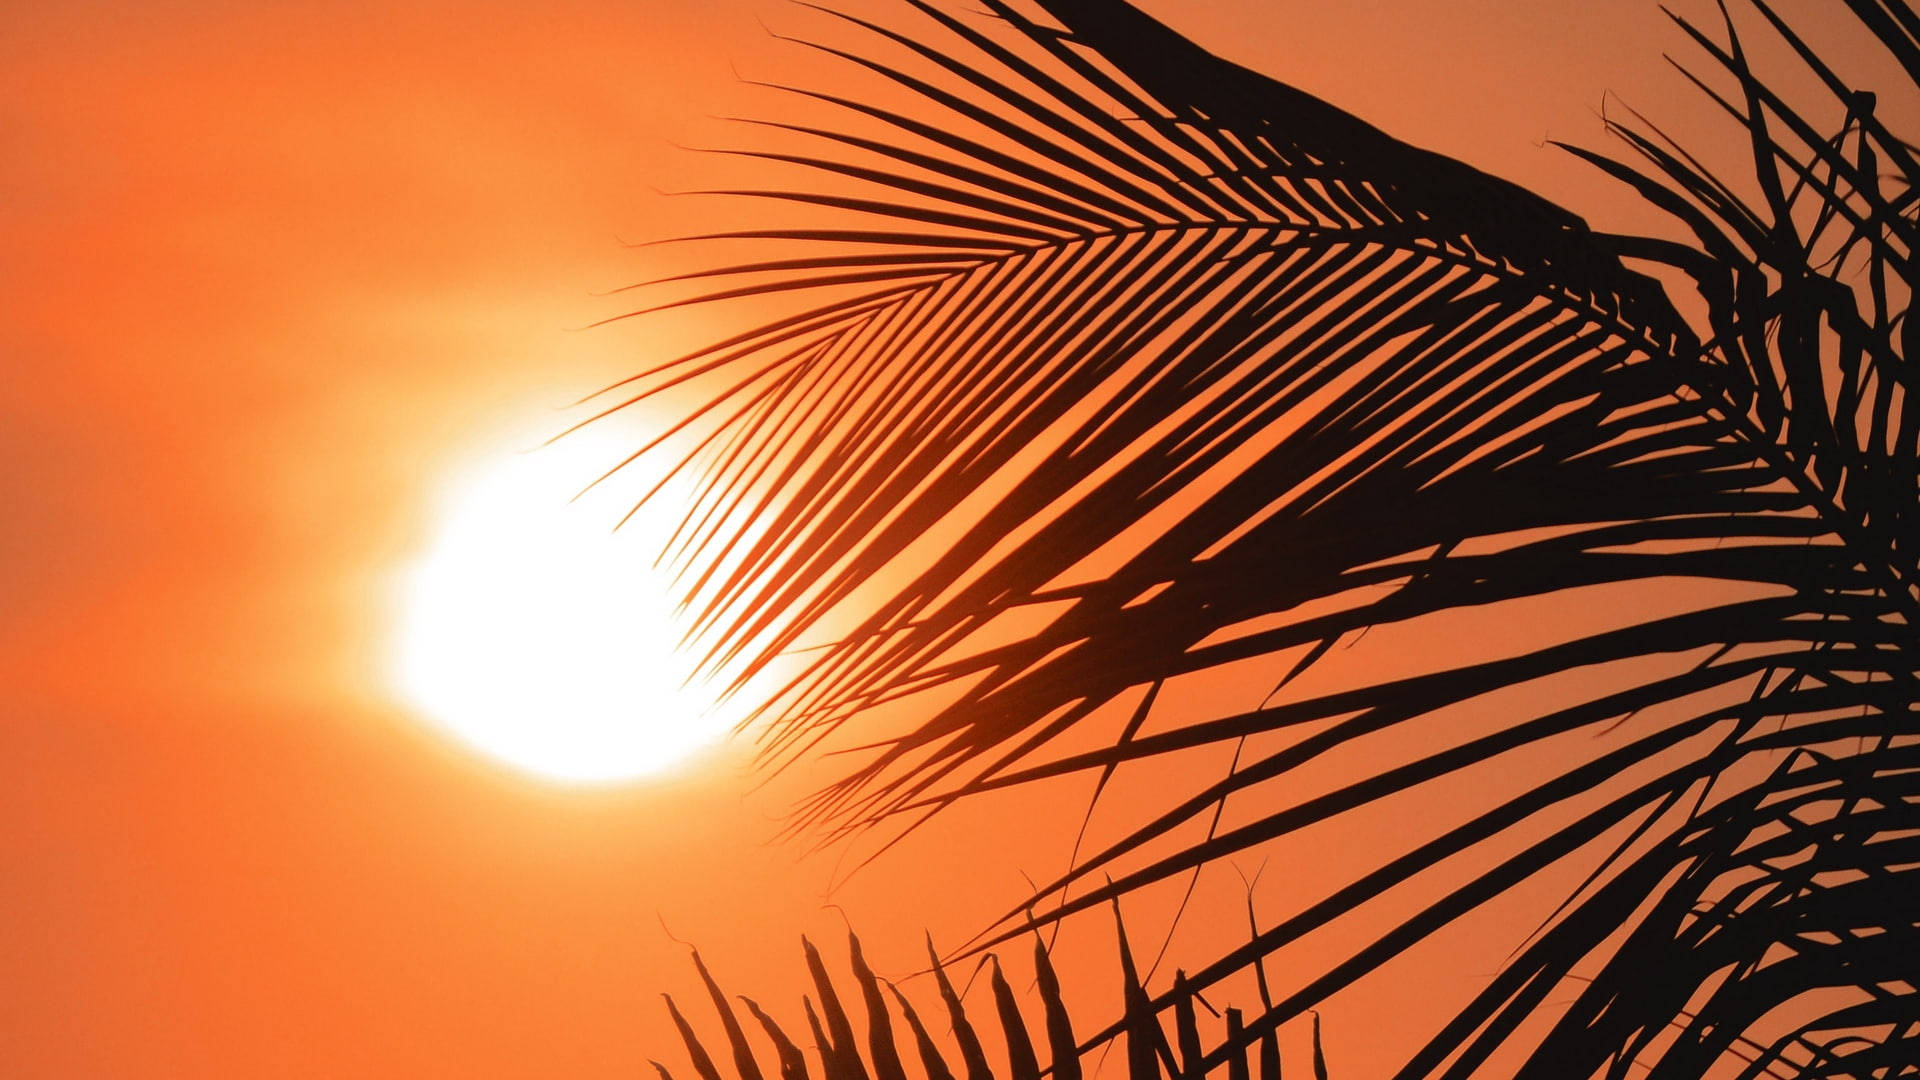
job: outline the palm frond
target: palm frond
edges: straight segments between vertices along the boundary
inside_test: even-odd
[[[967,1080],[1036,1080],[1044,1074],[1062,1080],[1075,1080],[1082,1075],[1078,1042],[1047,950],[1036,937],[1033,952],[1034,993],[1041,1005],[1048,1063],[1043,1067],[1015,994],[994,957],[988,957],[994,1014],[992,1028],[1005,1052],[1005,1067],[997,1071],[990,1065],[966,1006],[928,945],[951,1036]],[[821,1009],[816,1013],[812,996],[804,1002],[822,1075],[829,1080],[864,1076],[905,1077],[908,1069],[892,1043],[892,1014],[881,991],[882,980],[866,964],[857,935],[849,934],[849,966],[863,1002],[867,1037],[864,1055],[853,1035],[851,1021],[838,1006],[838,991],[813,945],[802,943]],[[755,1080],[765,1074],[725,993],[695,952],[692,958],[730,1051],[731,1080]],[[955,1074],[940,1043],[897,986],[886,984],[901,1018],[914,1037],[919,1073],[928,1080],[951,1080]],[[1159,1080],[1200,1074],[1162,1067],[1154,1049],[1166,1047],[1166,1034],[1149,1012],[1130,1036],[1133,1080]],[[770,1041],[782,1080],[807,1080],[810,1075],[804,1054],[773,1018],[751,1000],[742,999]],[[705,1042],[668,994],[666,1004],[695,1073],[706,1080],[720,1080],[722,1073]],[[1194,1044],[1187,1065],[1197,1066],[1199,1057],[1189,998],[1179,1027],[1182,1045]],[[1262,1080],[1277,1080],[1280,1056],[1270,1039],[1264,1046]],[[1122,970],[1130,994],[1138,992],[1129,959]],[[1245,1056],[1235,1057],[1236,1076],[1247,1072]],[[1120,931],[1121,953],[1126,955],[1125,930]],[[1313,1052],[1320,1059],[1316,1025]],[[670,1075],[666,1066],[653,1062],[663,1076]],[[1324,1061],[1316,1072],[1324,1077]]]
[[[1789,105],[1750,69],[1731,19],[1723,41],[1681,22],[1719,70],[1697,81],[1747,134],[1753,157],[1734,180],[1717,175],[1646,125],[1614,126],[1645,169],[1578,151],[1675,216],[1695,243],[1606,235],[1523,189],[1404,143],[1283,84],[1211,57],[1125,3],[1041,0],[1035,12],[996,0],[978,21],[908,0],[925,21],[913,34],[854,20],[877,47],[841,53],[909,104],[885,106],[819,95],[850,127],[787,126],[819,149],[756,156],[821,176],[819,190],[739,192],[840,214],[839,224],[727,234],[780,252],[682,277],[706,289],[659,306],[786,299],[792,311],[627,383],[630,403],[692,380],[709,395],[696,416],[701,495],[678,550],[713,658],[752,675],[784,651],[829,641],[782,695],[764,747],[770,760],[871,736],[856,721],[883,707],[915,716],[806,807],[801,822],[843,829],[926,814],[997,787],[1154,761],[1174,749],[1257,740],[1231,771],[1086,856],[1016,909],[981,947],[1372,805],[1402,803],[1466,777],[1486,801],[1258,934],[1092,1037],[1110,1039],[1382,896],[1434,896],[1363,949],[1303,981],[1181,1071],[1203,1072],[1237,1059],[1280,1025],[1458,919],[1546,874],[1582,881],[1486,990],[1414,1055],[1406,1074],[1468,1075],[1509,1041],[1531,1046],[1531,1071],[1688,1076],[1727,1056],[1835,1072],[1915,1045],[1900,1023],[1856,1043],[1863,1017],[1913,1015],[1912,951],[1873,952],[1914,932],[1901,851],[1917,820],[1904,757],[1920,730],[1919,410],[1909,405],[1916,161],[1875,110],[1761,2],[1753,6],[1831,91],[1843,115],[1836,132]],[[1465,612],[1538,612],[1551,601],[1558,615],[1431,670],[1395,664],[1316,691],[1299,675],[1373,627],[1455,634]],[[1249,707],[1103,742],[1084,735],[1142,698],[1178,711],[1183,685],[1252,668],[1265,676]],[[1863,1],[1852,9],[1903,63],[1915,56],[1912,13]],[[1697,291],[1698,332],[1631,259],[1663,264]],[[865,1076],[823,983],[831,1075]],[[1252,819],[1188,843],[1179,831],[1235,798]],[[1364,774],[1298,797],[1289,782],[1359,756]],[[1569,598],[1640,598],[1609,622]],[[1537,687],[1549,704],[1515,714],[1502,694]],[[1578,987],[1575,1004],[1542,1027],[1547,1001]],[[1642,992],[1651,967],[1672,992]]]

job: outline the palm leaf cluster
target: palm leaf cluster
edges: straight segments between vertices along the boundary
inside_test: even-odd
[[[765,740],[769,759],[871,738],[871,715],[906,715],[846,777],[803,807],[802,822],[842,830],[923,817],[993,788],[1074,775],[1095,784],[1193,747],[1231,748],[1234,766],[1089,851],[1010,913],[982,948],[1377,806],[1427,806],[1441,788],[1480,797],[1141,1006],[1163,1012],[1371,905],[1398,904],[1364,947],[1301,978],[1182,1071],[1227,1068],[1278,1026],[1451,925],[1543,879],[1566,894],[1482,989],[1410,1056],[1405,1075],[1469,1076],[1497,1059],[1527,1075],[1875,1075],[1920,1073],[1920,857],[1920,704],[1920,411],[1910,404],[1916,157],[1861,92],[1758,0],[1752,6],[1826,97],[1793,105],[1751,69],[1731,19],[1719,35],[1680,23],[1712,63],[1697,82],[1751,149],[1737,170],[1711,169],[1644,122],[1613,126],[1636,161],[1576,150],[1671,216],[1683,240],[1607,235],[1526,190],[1401,142],[1298,90],[1212,57],[1123,2],[985,0],[985,18],[906,0],[923,21],[912,33],[854,19],[873,48],[835,51],[888,89],[871,100],[807,94],[843,126],[784,125],[813,148],[757,156],[817,176],[815,187],[744,192],[832,218],[702,239],[767,244],[769,255],[671,279],[713,285],[660,306],[786,299],[790,311],[637,377],[622,405],[691,383],[706,396],[685,423],[702,492],[676,549],[713,657],[752,674],[780,654],[830,639],[786,689]],[[1324,671],[1369,630],[1471,639],[1472,655]],[[1847,0],[1860,26],[1920,79],[1920,19],[1896,0]],[[1253,673],[1261,684],[1239,709],[1183,711],[1196,680]],[[1512,613],[1505,634],[1472,630],[1483,612]]]
[[[802,1001],[819,1076],[827,1080],[906,1080],[909,1060],[927,1080],[1038,1080],[1044,1074],[1060,1080],[1081,1080],[1081,1052],[1047,948],[1036,937],[1033,949],[1034,994],[1042,1010],[1044,1031],[1039,1047],[1024,1018],[1018,998],[993,954],[985,956],[994,1010],[988,1026],[998,1047],[988,1046],[929,940],[928,953],[952,1046],[947,1051],[897,986],[877,976],[866,961],[857,935],[849,934],[849,965],[863,1011],[865,1037],[862,1041],[819,952],[809,941],[801,942],[815,993]],[[1183,987],[1173,1016],[1174,1034],[1170,1040],[1141,983],[1123,931],[1118,942],[1126,1002],[1127,1080],[1201,1077],[1204,1061],[1196,1007],[1199,996]],[[722,1033],[734,1076],[741,1080],[763,1080],[767,1073],[733,1004],[696,953],[692,958]],[[777,1021],[750,998],[739,999],[771,1049],[780,1080],[810,1080],[808,1057]],[[1268,1031],[1250,1054],[1234,1056],[1227,1071],[1235,1079],[1281,1080],[1282,1062],[1278,1039]],[[668,994],[665,1002],[696,1074],[703,1080],[721,1080],[714,1052]],[[1313,1080],[1328,1080],[1316,1016],[1312,1031],[1311,1060]],[[902,1055],[895,1023],[903,1024],[914,1046],[910,1055]],[[1229,1008],[1223,1015],[1231,1032],[1244,1028],[1241,1011]],[[655,1060],[661,1080],[674,1080],[669,1067]],[[1005,1066],[996,1069],[989,1056],[1000,1052]]]

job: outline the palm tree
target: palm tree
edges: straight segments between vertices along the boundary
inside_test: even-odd
[[[1198,745],[1233,747],[1234,765],[1036,889],[980,949],[1372,807],[1427,807],[1440,786],[1479,799],[1319,899],[1284,913],[1141,1008],[1167,1011],[1381,899],[1403,912],[1346,957],[1308,973],[1182,1071],[1232,1067],[1274,1028],[1476,910],[1546,879],[1565,895],[1484,987],[1410,1057],[1401,1075],[1466,1076],[1499,1061],[1523,1076],[1891,1076],[1920,1072],[1920,635],[1920,409],[1911,402],[1917,153],[1884,125],[1874,94],[1855,88],[1761,0],[1747,1],[1828,97],[1792,104],[1751,69],[1732,18],[1717,35],[1679,22],[1713,65],[1697,82],[1752,147],[1737,170],[1704,165],[1643,121],[1610,124],[1637,162],[1570,148],[1672,217],[1673,237],[1609,236],[1529,191],[1397,140],[1320,100],[1209,55],[1120,0],[986,0],[982,18],[906,0],[923,21],[911,33],[853,18],[873,47],[839,53],[887,89],[868,100],[802,93],[835,124],[770,124],[760,163],[814,173],[812,186],[741,192],[791,210],[793,223],[696,238],[708,253],[756,242],[765,253],[667,279],[689,289],[653,307],[786,303],[752,327],[630,379],[612,409],[690,383],[703,393],[679,431],[702,492],[675,549],[711,659],[751,677],[778,656],[819,644],[770,709],[763,753],[775,765],[819,746],[869,740],[872,713],[910,716],[800,815],[826,834],[934,815],[956,800],[1057,776],[1109,777]],[[1847,11],[1920,83],[1920,17],[1897,0],[1847,0]],[[1357,667],[1336,651],[1373,629],[1399,643],[1446,639],[1447,654]],[[1194,714],[1202,679],[1260,679],[1246,707]],[[1136,1009],[1085,1044],[1138,1027]]]

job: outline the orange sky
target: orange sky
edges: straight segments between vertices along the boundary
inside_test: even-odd
[[[822,906],[834,859],[766,846],[782,808],[822,772],[758,791],[724,753],[682,777],[596,793],[554,789],[475,761],[406,717],[378,681],[382,578],[419,538],[437,478],[500,431],[559,430],[564,403],[711,329],[694,320],[572,331],[621,309],[605,292],[647,275],[652,257],[619,242],[720,226],[696,216],[713,204],[659,199],[652,189],[693,186],[704,164],[673,145],[726,140],[715,116],[765,103],[732,74],[830,82],[818,59],[770,41],[754,17],[794,30],[817,24],[786,4],[682,0],[205,2],[87,0],[0,6],[0,474],[7,520],[0,542],[0,1071],[9,1076],[630,1076],[669,1046],[658,991],[694,992],[676,935],[697,942],[731,989],[778,1002],[797,993],[797,933],[838,934],[839,914]],[[1397,134],[1538,187],[1578,211],[1637,221],[1604,184],[1541,139],[1600,140],[1594,109],[1608,88],[1663,115],[1686,108],[1657,51],[1676,42],[1652,3],[1168,2],[1145,5],[1215,49],[1317,93]],[[911,968],[920,927],[960,940],[1019,896],[1020,873],[1056,870],[1065,832],[1007,841],[1007,820],[1070,819],[1071,804],[1039,795],[983,806],[837,893],[883,971]],[[1328,1026],[1330,1054],[1362,1076],[1377,1042],[1359,1019]]]

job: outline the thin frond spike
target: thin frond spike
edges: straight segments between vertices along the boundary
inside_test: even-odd
[[[966,1075],[965,1080],[995,1080],[979,1038],[966,1014],[963,1001],[953,986],[928,934],[925,941],[931,969],[935,977],[939,993],[947,1011],[952,1033],[960,1053]]]
[[[1040,1080],[1040,1071],[1037,1056],[1016,998],[1001,969],[996,957],[988,954],[990,983],[998,1018],[1005,1041],[1009,1067],[1008,1080]]]
[[[1241,1010],[1230,1007],[1225,1010],[1226,1028],[1226,1045],[1229,1049],[1227,1080],[1252,1080],[1247,1058],[1244,1024]]]
[[[1283,1080],[1282,1069],[1282,1061],[1279,1046],[1277,1032],[1274,1028],[1268,1027],[1260,1033],[1258,1043],[1259,1080]]]
[[[1048,1070],[1053,1080],[1081,1080],[1082,1074],[1078,1046],[1057,974],[1053,966],[1045,942],[1036,933],[1034,948],[1034,965],[1036,977],[1036,991],[1042,1002],[1051,1063]]]
[[[865,960],[858,937],[850,929],[849,934],[850,963],[857,982],[860,987],[867,1014],[869,1055],[876,1080],[907,1080],[895,1045],[889,1014],[877,979]]]
[[[843,1053],[835,1046],[829,1033],[824,1026],[810,996],[803,997],[803,1009],[816,1050],[821,1060],[822,1074],[825,1080],[861,1080],[861,1075],[851,1071]]]
[[[719,1016],[733,1056],[736,1080],[762,1080],[762,1075],[742,1028],[726,997],[700,958],[695,949],[691,954],[693,962],[709,994],[716,1012]]]
[[[1318,1011],[1312,1012],[1311,1039],[1312,1067],[1314,1080],[1328,1080],[1329,1073],[1321,1038],[1321,1019]]]
[[[781,1080],[810,1080],[804,1057],[799,1048],[776,1022],[754,1000],[742,997],[741,1000],[775,1047]],[[942,1080],[931,1076],[928,1080]]]
[[[1175,1017],[1176,1036],[1180,1058],[1179,1076],[1184,1080],[1204,1080],[1207,1070],[1204,1064],[1205,1055],[1202,1051],[1195,1006],[1196,994],[1184,971],[1176,970],[1171,996]]]
[[[936,1044],[906,997],[891,983],[886,984],[913,1036],[927,1080],[955,1080],[951,1070]]]
[[[703,1080],[720,1080],[719,1073],[706,1049],[677,1007],[671,995],[663,994],[663,998],[674,1025],[682,1039],[697,1075]]]
[[[1158,1014],[1139,977],[1116,896],[1111,900],[1121,972],[1125,1014],[1120,1024],[1126,1037],[1129,1080],[1159,1080],[1164,1075],[1177,1076],[1180,1070],[1158,1019]],[[1094,1043],[1105,1041],[1105,1035],[1095,1037]]]
[[[818,951],[808,939],[802,937],[802,948],[820,1005],[820,1014],[825,1026],[824,1033],[816,1036],[831,1080],[871,1080],[860,1054],[851,1024]]]

